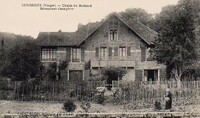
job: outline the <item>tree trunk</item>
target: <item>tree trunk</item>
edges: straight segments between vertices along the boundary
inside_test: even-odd
[[[175,78],[177,82],[177,85],[178,89],[181,89],[181,83],[182,69],[180,67],[176,66],[175,69]]]

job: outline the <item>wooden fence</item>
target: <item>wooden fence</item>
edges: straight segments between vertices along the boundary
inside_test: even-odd
[[[123,94],[120,100],[121,101],[127,101],[132,102],[136,104],[141,103],[143,104],[148,103],[152,104],[156,102],[154,101],[160,101],[158,102],[164,103],[165,93],[166,95],[166,89],[169,88],[172,94],[174,105],[182,105],[195,104],[199,104],[200,102],[199,95],[200,97],[200,81],[182,81],[180,85],[182,86],[178,87],[178,83],[175,81],[160,81],[159,83],[157,82],[126,82],[120,81],[122,82],[114,81],[113,82],[113,87],[117,87],[122,88],[122,94]]]
[[[96,87],[102,87],[106,86],[106,83],[101,81],[85,81],[77,83],[73,83],[65,81],[57,81],[52,82],[48,81],[30,82],[24,82],[0,81],[0,99],[10,100],[33,101],[31,100],[42,101],[63,101],[70,97],[78,100],[82,100],[93,101],[97,92]],[[129,101],[135,103],[135,104],[148,102],[149,103],[153,103],[156,101],[164,101],[165,92],[166,88],[170,88],[173,95],[173,100],[177,104],[182,104],[181,101],[190,102],[198,102],[198,98],[200,95],[200,81],[181,81],[181,88],[178,89],[177,82],[173,81],[160,81],[159,83],[155,82],[131,82],[117,81],[113,81],[112,84],[113,97],[116,101],[125,102]]]

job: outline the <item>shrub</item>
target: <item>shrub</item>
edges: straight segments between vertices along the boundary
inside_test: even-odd
[[[154,108],[156,110],[161,110],[162,108],[161,103],[159,101],[155,101]]]
[[[68,98],[64,103],[63,105],[63,109],[68,112],[72,112],[75,111],[76,107],[76,105],[75,105],[73,100]]]
[[[88,112],[91,106],[92,105],[88,102],[81,102],[83,103],[79,106],[86,112]]]
[[[49,80],[56,80],[56,67],[57,67],[56,63],[51,63],[47,69],[46,75],[47,74]]]
[[[99,93],[94,96],[95,98],[95,102],[97,102],[99,104],[103,104],[104,102],[104,95],[100,93]]]
[[[107,76],[107,84],[109,84],[109,86],[107,86],[107,87],[109,91],[112,87],[111,84],[112,86],[112,81],[115,80],[121,79],[126,73],[126,70],[124,68],[116,67],[110,67],[106,68],[102,70],[103,72],[102,71],[103,75]]]

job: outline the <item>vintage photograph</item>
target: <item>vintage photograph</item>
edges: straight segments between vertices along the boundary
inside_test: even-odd
[[[9,0],[1,0],[0,3],[0,108],[0,118],[67,118],[69,117],[117,118],[200,118],[200,13],[200,0],[19,0],[15,1]]]

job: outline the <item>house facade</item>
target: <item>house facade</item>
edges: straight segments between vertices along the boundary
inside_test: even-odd
[[[39,44],[41,48],[41,60],[43,64],[47,66],[51,63],[54,62],[58,63],[62,61],[64,62],[68,62],[68,66],[66,70],[66,77],[68,80],[79,79],[86,79],[90,76],[94,76],[99,73],[99,69],[104,68],[111,66],[124,68],[127,70],[127,74],[123,78],[128,80],[151,81],[159,81],[163,78],[165,78],[165,66],[158,63],[152,59],[151,48],[155,47],[154,46],[153,42],[158,34],[148,27],[147,27],[138,21],[132,20],[126,20],[117,14],[115,13],[110,15],[105,19],[98,23],[93,26],[91,25],[87,27],[87,30],[74,32],[71,33],[67,32],[39,32],[38,38]]]

